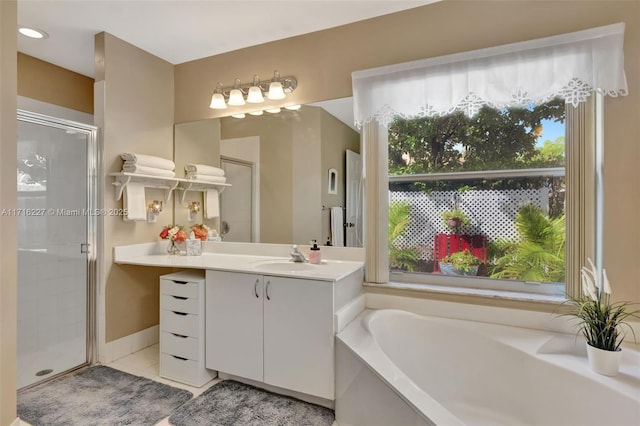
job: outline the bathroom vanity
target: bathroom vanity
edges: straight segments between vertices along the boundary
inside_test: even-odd
[[[204,270],[206,275],[204,287],[204,353],[205,367],[231,377],[246,379],[251,383],[311,396],[328,401],[334,401],[334,339],[338,330],[336,313],[361,294],[364,264],[358,249],[326,248],[322,264],[296,263],[290,260],[291,245],[232,243],[204,243],[202,256],[167,255],[161,242],[113,248],[115,263],[150,266],[172,267],[188,270]]]

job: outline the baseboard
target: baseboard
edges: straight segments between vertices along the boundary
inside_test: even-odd
[[[159,324],[110,342],[106,343],[105,348],[105,363],[108,364],[118,359],[136,352],[147,347],[155,344],[159,342]]]

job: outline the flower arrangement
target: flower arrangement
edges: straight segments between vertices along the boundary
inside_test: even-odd
[[[211,230],[207,225],[203,224],[196,224],[191,227],[191,232],[193,232],[196,239],[198,239],[202,241],[206,241]]]
[[[177,243],[181,243],[185,241],[188,237],[187,233],[182,226],[178,225],[166,225],[161,231],[159,235],[161,239],[171,240]]]
[[[481,261],[475,256],[467,249],[460,252],[453,253],[443,258],[440,262],[443,263],[450,263],[456,270],[461,271],[467,273],[471,271],[472,267],[480,265]]]
[[[611,288],[605,269],[602,270],[602,280],[600,280],[597,270],[592,261],[588,259],[590,268],[582,267],[581,272],[582,296],[576,297],[568,296],[569,303],[573,305],[573,310],[565,315],[577,317],[580,321],[580,330],[583,334],[589,346],[607,351],[618,351],[625,336],[621,333],[620,326],[625,325],[634,333],[629,324],[624,321],[630,317],[638,317],[640,310],[628,311],[626,309],[632,304],[628,302],[610,302]]]

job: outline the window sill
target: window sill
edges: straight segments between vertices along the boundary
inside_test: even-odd
[[[555,305],[559,305],[567,301],[564,296],[548,294],[528,293],[512,291],[485,289],[478,289],[462,287],[457,287],[420,283],[392,282],[383,284],[369,283],[365,282],[364,285],[366,289],[379,289],[403,292],[416,292],[423,293],[426,298],[429,294],[440,295],[463,296],[466,297],[519,302],[529,302]]]

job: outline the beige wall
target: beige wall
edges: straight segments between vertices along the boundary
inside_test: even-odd
[[[94,108],[93,89],[94,79],[68,70],[25,54],[18,52],[18,95],[83,112],[93,114]]]
[[[345,192],[346,172],[346,150],[350,150],[358,153],[360,152],[360,135],[330,114],[322,109],[321,120],[322,143],[321,162],[321,182],[322,204],[327,207],[322,216],[322,236],[318,243],[324,244],[328,235],[330,234],[329,207],[338,206],[346,207],[346,196]],[[336,169],[338,174],[337,185],[338,194],[328,194],[328,170],[332,168]]]
[[[221,139],[228,139],[255,136],[260,136],[260,241],[267,243],[291,243],[293,237],[291,225],[292,221],[292,142],[293,132],[291,123],[285,114],[266,114],[248,119],[239,119],[227,118],[221,120]]]
[[[351,72],[356,70],[510,43],[626,21],[625,48],[626,72],[630,95],[622,98],[607,98],[605,116],[606,159],[605,170],[605,264],[614,288],[615,298],[640,302],[640,288],[631,277],[640,276],[640,264],[634,259],[640,251],[640,226],[635,217],[640,205],[640,199],[630,196],[620,188],[633,188],[640,180],[640,169],[636,165],[640,157],[640,146],[635,139],[640,131],[640,1],[446,1],[340,27],[248,48],[178,65],[175,69],[175,121],[182,122],[229,114],[230,110],[219,111],[208,109],[211,92],[218,80],[229,85],[236,76],[247,82],[255,72],[266,78],[276,68],[284,75],[297,76],[299,87],[282,103],[304,103],[351,96]]]
[[[124,152],[143,153],[171,159],[173,154],[173,68],[171,64],[106,33],[96,35],[96,123],[103,131],[103,161],[105,173],[121,171],[122,162],[120,154]],[[106,306],[106,342],[111,341],[157,324],[159,320],[159,276],[169,270],[143,267],[117,265],[112,263],[112,247],[118,245],[159,241],[158,235],[162,226],[173,222],[172,208],[167,208],[158,216],[157,223],[137,222],[126,222],[120,217],[107,216],[103,218],[104,236],[102,247],[103,271],[99,276],[105,284]],[[116,201],[112,177],[104,176],[104,208],[122,208],[122,201]],[[146,189],[146,200],[163,199],[163,190]]]
[[[0,1],[0,159],[0,208],[5,209],[16,208],[17,196],[16,192],[17,124],[16,116],[17,98],[17,65],[16,61],[17,39],[17,1]],[[16,217],[1,215],[0,220],[0,293],[0,425],[9,425],[16,419],[17,359],[16,331],[17,323],[17,252]]]
[[[204,164],[219,167],[220,161],[220,120],[202,120],[194,122],[176,125],[174,129],[174,161],[176,165],[176,177],[184,177],[184,166],[189,163]],[[175,219],[176,223],[189,227],[196,223],[204,223],[208,226],[219,230],[219,219],[204,219],[203,198],[203,192],[188,192],[181,202],[182,192],[178,191],[173,202]],[[188,221],[189,217],[187,207],[192,200],[200,203],[201,209],[194,217],[192,222]]]

